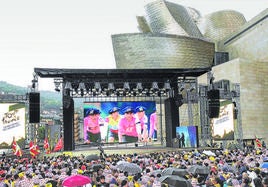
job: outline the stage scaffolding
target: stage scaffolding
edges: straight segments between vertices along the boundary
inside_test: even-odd
[[[77,98],[85,98],[85,100],[97,100],[99,101],[116,99],[117,101],[121,100],[141,100],[145,99],[148,100],[153,99],[158,106],[159,104],[161,124],[163,121],[163,100],[173,97],[178,110],[181,104],[186,102],[188,103],[189,109],[188,115],[191,120],[192,116],[191,106],[198,101],[198,97],[196,97],[197,87],[196,77],[208,72],[211,68],[185,69],[61,69],[39,68],[35,68],[33,73],[42,78],[54,78],[55,91],[61,91],[63,100],[63,110],[69,105],[70,99]],[[182,81],[187,84],[187,93],[185,96],[179,92],[179,85]],[[160,133],[164,134],[161,139],[161,143],[164,144],[166,140],[164,125],[161,125]],[[71,150],[75,147],[69,147],[65,150]],[[62,118],[67,118],[64,114]],[[179,114],[179,112],[174,112],[175,114]],[[175,124],[178,126],[179,122]]]
[[[207,91],[220,88],[220,99],[224,99],[233,100],[236,104],[236,111],[238,111],[238,118],[236,128],[237,136],[235,137],[239,140],[242,139],[242,134],[239,105],[239,90],[233,90],[216,87],[214,88],[213,82],[214,78],[209,69],[144,69],[126,70],[119,69],[99,70],[93,69],[89,70],[69,69],[49,69],[35,68],[35,73],[42,78],[54,78],[55,88],[56,91],[62,91],[63,95],[63,107],[68,104],[68,99],[66,100],[66,96],[73,98],[84,98],[89,101],[109,101],[114,100],[118,101],[141,100],[155,100],[157,104],[163,104],[163,99],[174,97],[178,108],[183,104],[187,104],[188,125],[198,125],[200,128],[200,144],[205,146],[212,143],[210,120],[208,116],[208,106]],[[196,78],[204,73],[208,73],[208,81],[207,85],[199,85]],[[199,108],[200,124],[196,124],[193,120],[193,108],[195,108],[198,102]],[[161,141],[164,144],[166,140],[165,130],[162,124],[161,126],[161,132],[162,136]],[[162,112],[161,112],[159,117],[161,118],[161,123],[164,123]],[[166,83],[170,84],[166,87]],[[163,110],[161,105],[160,109]]]

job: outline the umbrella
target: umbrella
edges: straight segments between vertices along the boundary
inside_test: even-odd
[[[189,174],[187,170],[185,169],[178,168],[174,168],[170,167],[171,168],[166,168],[163,170],[162,171],[162,175],[177,175],[182,177],[188,174]]]
[[[118,165],[125,163],[129,163],[129,162],[122,160],[121,160],[117,162],[117,166]]]
[[[170,187],[170,185],[178,187],[192,187],[191,183],[189,183],[191,182],[187,180],[182,177],[174,175],[164,175],[166,176],[161,176],[159,179],[159,180],[161,183],[165,183],[169,185]]]
[[[98,160],[99,158],[100,157],[96,154],[91,154],[93,155],[88,155],[85,159],[85,160],[90,162],[94,160]]]
[[[262,163],[261,168],[268,168],[268,162],[263,162],[263,165]]]
[[[93,170],[93,171],[97,171],[102,168],[103,168],[103,165],[101,164],[92,164],[91,167]]]
[[[208,156],[216,156],[216,154],[209,150],[204,150],[202,153]]]
[[[235,167],[228,165],[224,165],[222,168],[223,171],[226,172],[230,172],[234,173],[238,171],[237,170]]]
[[[91,183],[91,179],[89,177],[82,175],[76,174],[78,175],[73,175],[68,177],[65,179],[64,180],[62,183],[62,185],[68,187],[83,186],[83,185]]]
[[[162,176],[162,171],[164,170],[158,169],[156,170],[154,170],[153,169],[152,174],[156,176],[157,174],[161,174]]]
[[[197,165],[192,165],[194,166],[191,166],[188,170],[189,173],[198,174],[209,174],[210,172],[210,171],[209,167]]]
[[[117,164],[116,168],[121,171],[126,172],[130,173],[128,174],[134,174],[132,175],[139,173],[143,172],[142,171],[141,168],[136,164],[134,163],[124,162],[119,163],[121,164]]]

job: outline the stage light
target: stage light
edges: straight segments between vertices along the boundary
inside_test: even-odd
[[[85,88],[86,88],[84,83],[82,82],[80,82],[78,88],[80,90],[85,90]]]
[[[95,90],[97,91],[101,91],[101,87],[100,82],[95,82],[94,85]]]
[[[124,84],[123,88],[125,91],[129,91],[130,89],[130,87],[129,82],[124,82]]]
[[[141,92],[143,88],[142,85],[142,83],[140,82],[138,82],[136,88],[139,92]]]
[[[84,83],[85,85],[85,89],[88,94],[92,93],[91,92],[91,88],[90,83],[86,82]]]
[[[67,81],[65,84],[64,89],[72,89],[72,87],[71,82]]]
[[[215,80],[215,77],[213,77],[213,74],[209,81],[210,85],[212,85],[214,80]]]
[[[79,84],[77,83],[72,83],[72,88],[76,93],[77,95],[79,91],[78,92],[78,88]]]
[[[190,86],[189,91],[190,92],[194,91],[196,88],[195,89],[195,84],[192,83]]]
[[[32,86],[31,87],[34,92],[37,88],[38,82],[38,77],[36,73],[34,71],[33,75]]]
[[[164,83],[164,89],[167,91],[171,90],[171,86],[169,81],[168,81]]]
[[[153,82],[152,85],[152,89],[155,91],[159,90],[158,83],[157,82]]]
[[[36,88],[36,84],[34,83],[36,83],[33,79],[32,81],[32,89],[35,89]]]
[[[113,83],[108,83],[108,91],[114,91],[115,88]]]
[[[185,88],[185,83],[183,81],[181,84],[180,82],[179,91],[180,92],[182,92]]]
[[[54,79],[55,91],[60,92],[60,87],[62,80],[60,79]]]
[[[83,98],[84,94],[84,91],[86,88],[84,83],[82,82],[80,82],[78,88],[78,93],[80,90],[80,94]]]

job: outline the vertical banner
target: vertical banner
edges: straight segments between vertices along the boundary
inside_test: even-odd
[[[0,140],[0,144],[5,143],[9,145],[11,145],[14,136],[17,140],[21,139],[25,139],[25,104],[23,103],[1,103],[0,106],[0,135],[1,133]]]

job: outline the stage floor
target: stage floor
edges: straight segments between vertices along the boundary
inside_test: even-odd
[[[110,154],[131,154],[138,153],[136,154],[143,153],[159,152],[170,151],[186,151],[197,150],[201,151],[206,150],[215,150],[215,148],[208,147],[204,147],[192,148],[194,147],[185,148],[167,147],[162,145],[161,142],[151,142],[146,144],[142,143],[138,143],[136,146],[135,143],[114,144],[105,144],[101,146],[105,154],[109,155]],[[84,144],[80,144],[82,145],[77,145],[75,146],[75,150],[71,151],[66,151],[58,152],[50,154],[51,155],[67,154],[73,156],[80,156],[81,154],[85,155],[96,154],[100,154],[100,147],[96,145]]]

